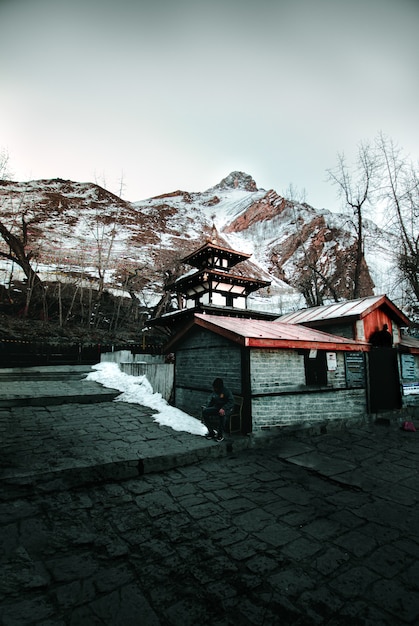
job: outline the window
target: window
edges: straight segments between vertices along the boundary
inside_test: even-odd
[[[327,370],[326,351],[321,351],[313,350],[304,354],[304,358],[306,385],[327,386]]]

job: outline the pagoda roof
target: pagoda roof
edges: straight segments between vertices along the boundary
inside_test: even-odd
[[[218,245],[211,242],[207,242],[203,246],[186,257],[182,259],[182,262],[200,268],[202,265],[202,261],[208,258],[209,254],[213,252],[218,253],[221,257],[229,260],[231,267],[242,261],[249,259],[252,255],[250,254],[239,252],[235,250]]]
[[[197,313],[201,313],[209,316],[213,315],[227,317],[232,317],[242,319],[246,318],[272,320],[275,318],[275,314],[271,312],[267,312],[256,310],[239,308],[235,307],[230,307],[222,305],[204,304],[200,303],[192,308],[179,309],[165,313],[159,317],[153,318],[147,321],[147,325],[151,327],[156,326],[166,328],[170,333],[174,332],[188,325]]]
[[[193,273],[185,275],[176,280],[173,284],[168,286],[168,288],[172,288],[177,292],[182,293],[182,289],[192,288],[209,280],[215,280],[232,285],[246,286],[248,293],[270,285],[272,281],[267,281],[248,277],[244,277],[236,274],[232,274],[228,272],[211,268],[203,268],[203,269]],[[205,273],[207,276],[206,280],[204,277]]]

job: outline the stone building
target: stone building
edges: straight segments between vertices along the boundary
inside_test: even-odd
[[[335,336],[316,330],[279,322],[195,314],[192,322],[171,340],[169,347],[176,355],[174,393],[176,406],[198,417],[211,389],[211,381],[219,375],[235,395],[243,399],[241,433],[248,433],[288,426],[326,425],[329,421],[362,419],[367,412],[365,354],[370,349],[368,343]]]
[[[245,434],[287,427],[300,428],[311,426],[326,428],[328,423],[361,420],[370,413],[416,405],[419,398],[415,391],[419,385],[419,346],[407,346],[400,330],[410,321],[385,295],[300,311],[277,319],[247,308],[247,294],[270,284],[233,271],[233,267],[250,256],[211,241],[184,259],[193,269],[173,283],[171,287],[182,303],[181,309],[154,321],[172,335],[165,349],[175,353],[175,369],[173,394],[175,406],[199,418],[202,405],[206,402],[214,378],[221,377],[234,394],[241,409],[240,431]],[[382,336],[391,344],[386,348],[372,347],[373,333],[381,330],[385,323],[391,333]]]

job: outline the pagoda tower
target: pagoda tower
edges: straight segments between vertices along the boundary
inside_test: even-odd
[[[249,294],[262,288],[270,286],[271,282],[257,278],[247,277],[234,270],[238,264],[249,259],[251,255],[227,247],[219,240],[215,226],[213,226],[211,238],[202,246],[181,260],[183,264],[191,266],[191,270],[181,276],[171,283],[166,285],[166,293],[176,297],[179,308],[168,313],[154,317],[148,321],[147,325],[163,328],[169,334],[176,332],[193,318],[194,313],[200,313],[259,319],[274,319],[277,315],[264,312],[247,309],[247,299]]]
[[[176,294],[180,295],[184,303],[184,308],[194,308],[200,305],[232,308],[247,309],[247,298],[249,294],[259,289],[271,285],[270,281],[266,281],[242,276],[232,271],[237,264],[250,258],[251,254],[245,254],[212,242],[207,243],[181,261],[185,264],[191,265],[196,271],[189,272],[181,277],[170,286]]]

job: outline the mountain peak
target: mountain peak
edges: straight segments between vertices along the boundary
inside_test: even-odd
[[[243,172],[239,171],[232,171],[228,176],[221,180],[213,189],[234,189],[236,188],[252,192],[258,190],[256,183],[253,178],[249,175]]]

